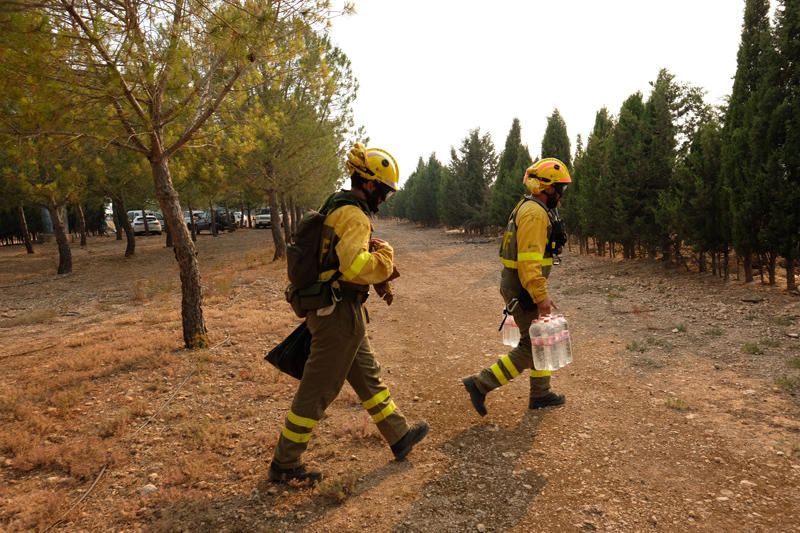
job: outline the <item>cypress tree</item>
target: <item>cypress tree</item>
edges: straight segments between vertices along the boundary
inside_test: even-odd
[[[738,255],[743,259],[746,282],[752,281],[752,254],[759,251],[759,221],[763,212],[759,197],[760,192],[754,181],[754,170],[763,154],[752,154],[750,140],[752,122],[755,116],[754,94],[764,74],[765,50],[771,47],[770,29],[768,16],[769,0],[746,0],[741,40],[737,56],[737,69],[724,125],[721,161],[723,178],[730,198],[732,241]]]
[[[609,240],[623,244],[624,257],[629,258],[635,257],[635,244],[646,230],[647,210],[649,206],[644,173],[645,169],[645,138],[646,132],[644,118],[645,108],[641,93],[637,92],[626,99],[621,108],[618,121],[614,129],[609,160],[611,169],[610,178],[603,191],[606,194],[610,193],[614,210],[610,217],[614,224],[610,230]]]
[[[558,109],[554,109],[553,113],[547,120],[547,124],[541,147],[541,153],[543,158],[554,157],[559,159],[566,164],[569,169],[572,169],[571,150],[570,143],[565,122],[561,116]]]
[[[489,220],[492,225],[504,225],[510,212],[522,194],[526,192],[522,179],[524,172],[531,163],[531,159],[528,149],[521,142],[521,128],[519,120],[515,117],[506,140],[504,149],[500,157],[497,178],[491,189]]]
[[[800,2],[793,0],[783,0],[777,12],[776,22],[777,60],[778,67],[774,72],[779,73],[780,101],[771,119],[771,137],[776,148],[769,162],[772,180],[769,185],[774,191],[769,220],[768,235],[773,241],[775,249],[784,257],[788,291],[797,291],[794,268],[800,253]]]
[[[670,255],[670,237],[668,228],[655,220],[659,205],[659,195],[666,191],[671,182],[676,152],[675,130],[672,119],[672,111],[675,107],[679,89],[674,83],[674,76],[663,68],[659,73],[656,81],[652,83],[653,89],[645,105],[643,120],[645,129],[643,143],[642,171],[639,177],[638,191],[639,209],[638,238],[649,250],[652,258],[655,254],[656,249],[660,248],[666,261]]]
[[[605,247],[604,243],[609,241],[612,230],[613,198],[612,186],[614,181],[611,171],[610,155],[615,124],[605,107],[597,112],[593,129],[588,139],[585,154],[580,160],[581,166],[577,168],[575,180],[580,182],[576,199],[578,215],[578,224],[585,232],[588,248],[588,237],[593,236],[597,242],[596,252],[599,256],[604,254]]]
[[[482,230],[488,225],[489,213],[487,202],[489,187],[496,177],[498,162],[493,143],[489,134],[480,135],[479,129],[473,129],[463,141],[458,154],[455,150],[451,150],[450,177],[444,181],[449,182],[448,189],[452,194],[454,185],[462,191],[457,198],[457,205],[446,206],[446,210],[450,212],[450,220],[460,220],[467,230]],[[459,208],[464,212],[460,215],[452,212]]]

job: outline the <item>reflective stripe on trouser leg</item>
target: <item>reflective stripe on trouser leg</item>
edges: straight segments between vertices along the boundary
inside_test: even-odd
[[[383,382],[380,376],[380,365],[375,357],[366,334],[360,344],[353,363],[347,376],[348,381],[362,402],[362,406],[366,409],[372,420],[384,438],[390,445],[396,443],[409,429],[406,419],[399,410],[392,398],[389,390]]]
[[[480,388],[487,392],[507,383],[519,375],[520,370],[526,368],[524,361],[521,369],[517,365],[512,358],[512,351],[502,356],[493,364],[489,367],[484,369],[478,374],[477,379]]]
[[[550,391],[550,382],[552,371],[545,370],[541,371],[531,369],[530,374],[530,398],[540,398],[548,395]]]
[[[349,372],[365,332],[364,318],[359,304],[346,299],[339,302],[331,315],[324,317],[318,317],[312,312],[307,319],[307,324],[312,335],[311,351],[300,382],[274,452],[273,462],[283,468],[293,468],[301,464],[300,457],[307,447],[314,424],[323,417],[325,410],[337,396]]]

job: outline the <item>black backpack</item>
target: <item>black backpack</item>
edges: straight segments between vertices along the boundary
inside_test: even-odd
[[[304,317],[309,310],[322,308],[330,304],[330,284],[341,276],[341,272],[337,271],[327,282],[319,282],[320,266],[320,246],[325,218],[333,210],[344,205],[355,205],[360,207],[358,200],[349,193],[336,193],[328,197],[319,211],[310,211],[303,216],[293,236],[293,243],[287,245],[287,272],[290,283],[286,290],[286,299],[299,317]]]
[[[357,200],[349,194],[336,193],[328,197],[319,211],[310,211],[303,216],[293,236],[293,242],[287,245],[287,271],[289,280],[296,289],[301,290],[310,286],[318,281],[320,272],[320,246],[324,222],[328,214],[337,208],[346,205],[359,205]],[[341,274],[338,270],[330,281],[336,280]]]

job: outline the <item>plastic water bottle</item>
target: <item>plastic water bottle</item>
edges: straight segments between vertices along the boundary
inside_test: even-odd
[[[557,361],[555,361],[553,348],[556,340],[556,332],[555,325],[550,316],[548,316],[543,319],[542,335],[543,339],[543,357],[544,367],[540,370],[557,370],[558,368]]]
[[[566,322],[564,316],[559,314],[553,317],[551,321],[554,325],[554,339],[553,348],[554,362],[559,369],[567,364],[567,352],[565,331],[566,329]]]
[[[539,370],[544,370],[545,363],[544,358],[543,329],[543,322],[536,318],[531,324],[529,331],[532,347],[534,365],[534,369]]]
[[[512,347],[516,347],[520,339],[520,333],[519,328],[512,315],[509,314],[503,324],[502,333],[503,344]]]
[[[564,349],[564,365],[571,363],[573,360],[571,340],[570,332],[568,328],[568,324],[565,317],[562,316],[563,324],[563,331],[562,335],[564,340],[563,339]]]

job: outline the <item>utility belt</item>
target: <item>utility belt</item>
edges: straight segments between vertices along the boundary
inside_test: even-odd
[[[369,287],[365,285],[359,285],[345,282],[333,281],[324,282],[318,281],[303,289],[299,289],[290,283],[285,291],[285,299],[291,306],[296,315],[301,318],[305,318],[310,311],[325,309],[325,314],[330,314],[338,301],[347,300],[361,304],[367,300]],[[317,316],[325,316],[322,312],[318,312]]]

